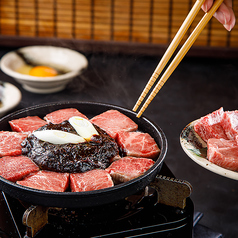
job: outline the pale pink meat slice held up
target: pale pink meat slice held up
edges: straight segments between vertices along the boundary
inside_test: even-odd
[[[47,122],[39,117],[37,116],[29,116],[27,117],[16,119],[9,121],[10,127],[11,125],[12,130],[18,132],[31,133],[34,131],[47,124]]]
[[[137,132],[127,132],[123,131],[117,133],[116,141],[121,148],[124,154],[125,152],[127,156],[140,157],[151,158],[155,158],[159,156],[160,150],[154,139],[147,133]]]
[[[221,124],[223,118],[223,114],[224,114],[223,108],[221,108],[205,116],[200,118],[194,125],[194,130],[206,143],[209,138],[220,138],[227,139],[227,137],[223,128]]]
[[[82,173],[74,173],[70,174],[70,187],[72,192],[79,192],[97,190],[102,189],[114,186],[114,184],[111,177],[107,171],[99,169],[95,169],[90,171]]]
[[[115,139],[118,131],[135,131],[138,129],[138,125],[132,120],[128,117],[120,112],[116,110],[109,110],[105,112],[96,116],[91,119],[91,122],[95,124],[101,128],[108,133],[111,137]]]
[[[22,153],[21,148],[21,144],[23,140],[27,137],[27,134],[22,133],[18,132],[12,132],[4,131],[0,131],[0,157],[5,156],[12,156],[21,155]]]
[[[38,166],[35,165],[28,157],[22,156],[7,156],[0,158],[0,176],[1,176],[10,181],[15,182],[18,180],[20,180],[27,175],[31,173],[35,172],[39,170]]]
[[[87,117],[76,109],[74,108],[65,108],[67,109],[62,109],[54,111],[46,115],[44,118],[48,123],[50,122],[54,124],[58,124],[63,122],[63,121],[67,120],[72,117],[75,116],[84,117],[82,118],[88,119]]]
[[[22,180],[21,181],[17,181],[17,185],[18,184],[36,189],[50,191],[61,192],[65,192],[69,185],[69,174],[67,173],[62,173],[40,170],[42,171],[37,172],[26,177]]]
[[[145,158],[125,157],[122,158],[112,163],[112,164],[105,170],[109,172],[113,179],[114,183],[120,183],[129,181],[142,175],[151,167],[152,167],[155,162],[151,159]]]
[[[208,140],[207,145],[208,149],[207,152],[207,157],[209,161],[221,167],[234,171],[238,171],[238,147],[236,142],[237,141],[212,138]]]

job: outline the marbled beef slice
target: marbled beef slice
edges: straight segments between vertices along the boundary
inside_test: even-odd
[[[208,140],[207,144],[208,148],[207,153],[207,157],[209,161],[221,167],[234,171],[238,171],[238,147],[236,142],[237,141],[212,138]]]
[[[36,189],[48,191],[62,192],[66,191],[69,185],[69,174],[67,173],[60,173],[49,171],[47,171],[41,170],[24,178],[23,180],[19,181],[17,181],[17,185],[18,184]]]
[[[224,112],[222,106],[221,108],[205,116],[200,118],[194,125],[194,130],[206,143],[209,138],[220,138],[227,139],[227,137],[224,129],[223,128],[222,123]]]
[[[147,158],[146,158],[124,157],[112,163],[106,170],[112,176],[113,180],[116,184],[128,181],[138,177],[142,175],[151,167],[152,167],[155,162],[151,159]]]
[[[238,110],[234,110],[236,111],[225,111],[224,114],[223,118],[221,123],[224,130],[228,139],[233,140],[235,139],[238,134]]]
[[[76,109],[74,108],[67,108],[65,109],[60,109],[52,112],[46,115],[44,118],[47,122],[50,122],[54,124],[59,124],[66,120],[74,116],[84,117],[82,118],[88,119],[87,117]]]
[[[35,165],[28,157],[22,156],[7,156],[0,158],[0,175],[6,179],[10,181],[15,182],[18,180],[20,180],[27,175],[31,173],[35,172],[39,170],[38,166]]]
[[[70,183],[71,191],[74,192],[79,192],[86,191],[97,190],[114,186],[114,184],[110,175],[107,171],[98,169],[96,169],[83,173],[74,173],[70,174]]]
[[[22,133],[18,132],[12,132],[4,131],[0,131],[0,157],[5,156],[12,156],[21,155],[22,151],[21,150],[21,144],[23,140],[27,137],[27,134]]]
[[[107,132],[111,137],[115,139],[118,131],[135,131],[138,129],[138,125],[135,122],[125,115],[116,110],[109,110],[105,112],[94,117],[90,120],[93,124],[95,124]]]
[[[9,123],[11,127],[12,130],[18,132],[32,133],[35,129],[36,130],[41,127],[47,124],[47,122],[39,117],[37,116],[27,116],[27,117],[16,119],[9,121]]]
[[[154,139],[147,133],[137,132],[128,132],[122,131],[117,133],[117,135],[116,140],[118,144],[121,151],[122,155],[127,156],[150,158],[154,159],[158,157],[160,150]]]

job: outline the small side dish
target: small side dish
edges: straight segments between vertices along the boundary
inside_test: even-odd
[[[238,179],[238,110],[230,111],[224,111],[222,107],[217,110],[209,114],[204,116],[197,120],[189,124],[183,131],[180,138],[181,144],[186,153],[196,162],[208,169],[221,175],[235,179]]]
[[[20,90],[15,86],[9,83],[5,82],[0,82],[0,117],[5,115],[6,113],[14,108],[20,103],[22,95],[21,94]]]
[[[0,81],[0,109],[3,105],[3,98],[4,92],[5,86],[4,88],[4,83]]]

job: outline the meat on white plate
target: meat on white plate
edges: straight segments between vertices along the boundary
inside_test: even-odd
[[[207,145],[208,149],[207,152],[207,157],[209,161],[213,163],[226,169],[228,169],[234,171],[238,171],[238,149],[237,142],[234,140],[229,140],[212,138],[208,140]]]
[[[227,137],[221,123],[223,119],[224,112],[222,106],[221,108],[205,116],[200,118],[194,125],[194,130],[206,143],[209,138],[222,138],[227,139]]]
[[[238,110],[230,111],[224,111],[222,107],[221,108],[201,118],[195,123],[194,128],[195,132],[207,143],[207,159],[211,162],[221,167],[234,171],[238,171]]]
[[[238,111],[236,110],[234,111],[225,111],[223,117],[222,122],[222,126],[226,134],[227,138],[231,140],[235,140],[237,135],[238,135]]]

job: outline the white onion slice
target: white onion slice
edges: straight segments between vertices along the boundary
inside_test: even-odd
[[[54,144],[64,144],[69,143],[76,144],[80,143],[85,142],[85,139],[80,136],[76,135],[72,133],[62,131],[58,130],[44,130],[40,131],[37,131],[33,132],[33,135],[37,137],[40,140]]]
[[[77,133],[88,141],[90,140],[93,135],[99,135],[97,131],[90,121],[84,118],[76,116],[69,118],[70,125],[71,124],[73,126]]]

